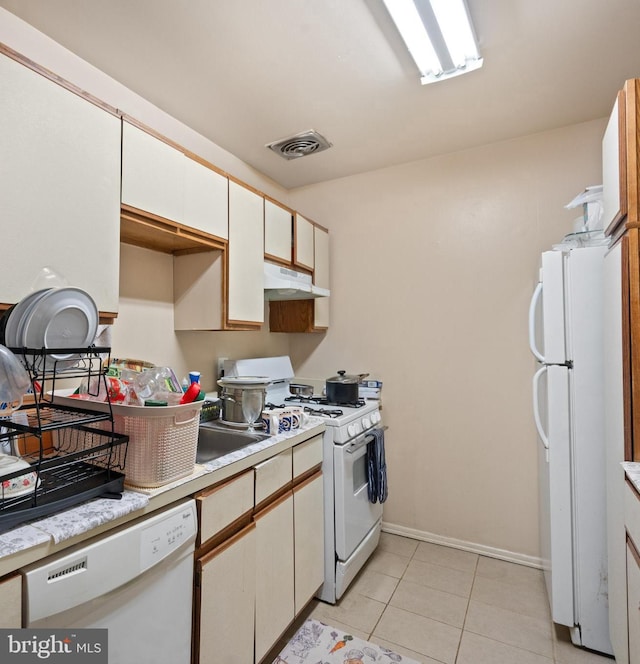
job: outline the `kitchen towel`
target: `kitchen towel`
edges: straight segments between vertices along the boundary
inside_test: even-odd
[[[303,624],[286,646],[276,658],[272,664],[374,664],[372,663],[385,664],[399,663],[406,664],[420,664],[415,660],[399,654],[388,648],[360,639],[349,634],[345,634],[344,629],[339,629],[309,618]]]
[[[374,503],[378,502],[382,503],[386,501],[388,494],[387,475],[384,440],[384,429],[380,428],[371,431],[369,435],[373,436],[373,440],[367,443],[367,449],[368,491],[368,497],[370,502]]]

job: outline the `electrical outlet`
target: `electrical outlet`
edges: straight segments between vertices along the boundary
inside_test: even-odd
[[[224,361],[229,358],[218,358],[217,363],[217,373],[218,379],[222,378],[224,375]]]

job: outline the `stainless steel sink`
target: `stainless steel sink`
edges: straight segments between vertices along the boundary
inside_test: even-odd
[[[241,449],[253,443],[270,438],[268,434],[257,432],[251,432],[241,429],[237,430],[215,422],[211,421],[200,424],[199,428],[196,459],[196,463],[205,463],[227,454]]]

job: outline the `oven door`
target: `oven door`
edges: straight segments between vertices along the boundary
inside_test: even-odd
[[[344,561],[349,557],[381,518],[383,509],[380,503],[370,503],[368,496],[368,474],[366,454],[367,444],[372,438],[366,432],[343,445],[334,445],[334,482],[335,504],[335,539],[337,559]]]

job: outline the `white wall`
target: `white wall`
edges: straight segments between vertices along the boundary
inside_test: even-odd
[[[531,378],[535,367],[527,345],[527,312],[538,269],[539,254],[570,232],[576,212],[562,209],[584,186],[601,183],[600,148],[604,120],[302,188],[293,192],[293,205],[329,227],[331,234],[331,327],[326,336],[292,336],[291,356],[301,375],[331,376],[341,367],[352,373],[368,371],[383,382],[383,413],[386,424],[390,495],[385,507],[385,521],[405,532],[495,552],[522,560],[538,557],[536,437],[531,414]]]

